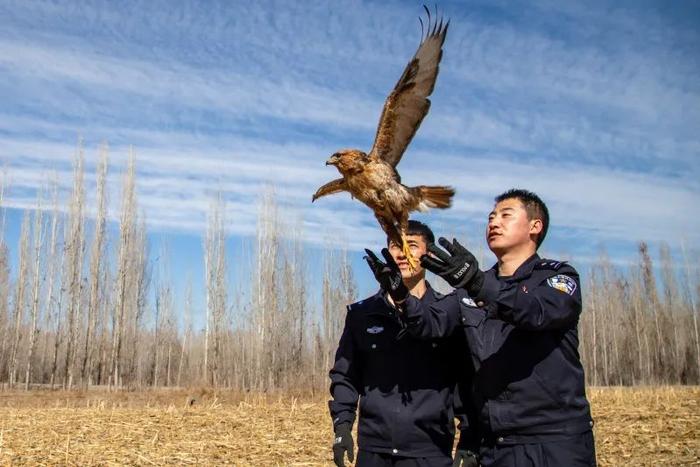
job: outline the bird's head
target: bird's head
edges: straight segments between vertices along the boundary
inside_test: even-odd
[[[342,150],[333,154],[326,162],[326,165],[334,165],[342,175],[361,172],[368,161],[368,156],[364,152],[353,149],[349,149],[347,150]]]

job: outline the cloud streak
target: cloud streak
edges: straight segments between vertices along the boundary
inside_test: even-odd
[[[286,218],[302,220],[307,241],[315,246],[340,237],[354,250],[382,240],[371,212],[345,196],[326,197],[312,205],[309,197],[319,185],[337,176],[322,161],[340,146],[369,149],[383,101],[417,44],[419,4],[355,2],[342,10],[322,2],[297,6],[273,2],[236,5],[212,2],[206,10],[155,2],[90,3],[5,2],[0,8],[0,92],[7,98],[0,116],[0,157],[12,184],[4,205],[26,210],[34,205],[35,194],[54,173],[64,196],[68,192],[77,135],[86,137],[87,170],[94,173],[98,141],[109,141],[112,167],[109,183],[112,212],[118,209],[119,187],[129,145],[135,146],[139,200],[151,230],[163,232],[202,232],[211,200],[219,189],[227,200],[231,234],[248,235],[254,233],[259,193],[273,185]],[[597,244],[633,245],[636,240],[686,242],[700,248],[700,222],[689,214],[700,200],[700,85],[696,82],[700,61],[692,52],[700,42],[698,33],[672,11],[655,12],[602,3],[586,9],[542,1],[531,5],[494,2],[472,2],[467,9],[449,3],[444,7],[452,22],[431,111],[399,167],[406,184],[450,183],[459,190],[453,209],[420,217],[445,230],[479,236],[494,195],[514,185],[534,189],[548,202],[555,222],[548,243],[553,250],[590,255]]]

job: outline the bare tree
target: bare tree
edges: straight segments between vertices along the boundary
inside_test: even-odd
[[[135,166],[133,153],[130,153],[129,161],[123,184],[118,259],[118,270],[116,280],[116,284],[112,331],[112,348],[110,362],[110,385],[118,387],[122,384],[121,366],[122,348],[125,332],[125,318],[130,302],[131,285],[134,267],[134,251],[136,240],[136,208],[135,185]]]
[[[10,285],[9,276],[10,270],[8,249],[4,239],[4,228],[5,210],[3,203],[5,185],[4,178],[0,184],[0,215],[2,219],[0,223],[0,380],[2,380],[8,369],[8,364],[7,345],[10,341],[9,330],[10,323],[9,318],[9,307]]]
[[[132,387],[141,387],[145,384],[144,379],[147,361],[142,350],[141,339],[145,334],[141,331],[147,306],[148,291],[150,290],[151,270],[149,258],[146,226],[144,218],[138,218],[134,237],[135,241],[133,253],[134,257],[132,264],[133,268],[130,275],[130,293],[131,305],[128,309],[129,313],[128,320],[130,327],[129,339],[131,351],[129,358],[129,369],[128,373],[129,383]]]
[[[9,309],[9,294],[10,290],[8,250],[4,242],[0,242],[0,381],[8,370],[7,365],[8,358],[7,351],[7,345],[10,341],[9,334],[9,329],[10,323],[8,315]]]
[[[60,258],[57,254],[59,238],[58,237],[59,227],[58,190],[57,183],[52,183],[52,206],[50,224],[50,235],[46,265],[44,269],[44,282],[48,281],[45,291],[44,306],[45,328],[41,360],[41,365],[42,371],[45,371],[50,347],[49,331],[52,330],[55,321],[56,299],[55,288],[57,272],[60,270]],[[57,340],[57,335],[52,337]]]
[[[93,240],[91,246],[89,280],[90,286],[89,301],[87,309],[87,327],[85,332],[83,357],[81,367],[81,381],[85,388],[90,384],[92,370],[93,350],[93,336],[97,323],[96,319],[100,305],[100,298],[104,288],[102,269],[105,261],[105,236],[107,199],[106,198],[106,183],[108,163],[108,149],[105,143],[100,149],[101,158],[98,169],[97,182],[96,216]]]
[[[30,275],[30,243],[29,239],[30,231],[30,219],[29,212],[25,212],[21,229],[20,238],[20,252],[16,291],[14,299],[14,311],[13,315],[14,333],[10,353],[9,384],[12,388],[17,380],[18,355],[20,343],[22,335],[21,331],[24,318],[24,312],[26,296],[26,290],[27,280]]]
[[[278,213],[273,191],[269,190],[264,193],[260,203],[256,236],[256,266],[254,274],[254,288],[252,308],[252,322],[255,327],[255,337],[251,345],[254,373],[254,384],[257,389],[266,389],[273,387],[274,369],[277,359],[276,349],[274,345],[274,317],[277,313],[279,296],[276,278],[277,264],[279,257],[280,230]]]
[[[80,312],[82,289],[82,265],[84,245],[84,158],[82,142],[80,142],[75,158],[73,188],[68,217],[65,253],[64,288],[67,294],[67,302],[66,349],[64,363],[63,388],[72,388],[74,377],[74,355],[78,337],[77,328],[77,323]]]
[[[184,363],[187,356],[189,356],[189,349],[192,332],[191,313],[192,315],[192,290],[191,281],[188,279],[187,284],[186,295],[184,309],[184,321],[183,326],[184,332],[182,346],[178,366],[176,384],[179,387],[182,383],[182,372]]]
[[[38,206],[34,213],[34,238],[33,242],[34,256],[34,265],[32,275],[33,288],[32,291],[31,316],[31,326],[29,332],[29,344],[25,376],[25,390],[29,390],[31,382],[32,368],[38,330],[38,323],[40,304],[40,292],[42,280],[41,269],[41,254],[43,247],[44,238],[43,215],[41,197],[40,191],[38,203]]]
[[[322,363],[322,368],[325,372],[330,368],[334,357],[334,353],[342,331],[345,319],[347,306],[356,300],[357,293],[351,266],[348,260],[346,251],[337,251],[327,250],[325,259],[322,296],[323,306],[321,344],[323,354]]]
[[[700,311],[698,309],[698,302],[694,296],[691,284],[692,278],[691,268],[688,259],[688,253],[685,244],[681,244],[681,249],[684,267],[682,277],[682,281],[684,301],[687,305],[687,309],[692,317],[692,326],[693,338],[695,350],[696,373],[700,378],[700,335],[698,327],[698,315]],[[697,287],[696,292],[700,297],[700,278],[696,276],[696,281]]]
[[[159,268],[157,274],[156,295],[154,311],[154,337],[152,345],[153,361],[153,370],[152,385],[157,388],[161,382],[162,364],[160,359],[165,358],[165,372],[164,385],[168,386],[172,384],[171,375],[172,345],[175,331],[173,312],[173,302],[168,260],[168,250],[166,246],[161,246],[161,252],[159,256]]]
[[[210,384],[217,385],[220,377],[222,328],[228,304],[228,299],[226,287],[227,266],[226,255],[225,212],[225,203],[220,192],[212,206],[209,217],[204,248],[205,254],[206,318],[205,328],[204,372],[204,380]]]

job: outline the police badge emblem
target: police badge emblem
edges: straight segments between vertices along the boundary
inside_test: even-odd
[[[572,296],[576,289],[577,285],[575,281],[570,277],[566,275],[557,275],[550,278],[546,281],[549,286],[568,294]]]

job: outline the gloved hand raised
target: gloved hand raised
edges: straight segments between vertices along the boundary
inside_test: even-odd
[[[351,431],[351,425],[348,423],[340,423],[335,429],[335,434],[333,446],[333,458],[334,462],[337,467],[345,467],[344,460],[345,454],[347,451],[347,456],[350,462],[354,462],[354,446]]]
[[[420,257],[421,265],[432,272],[446,280],[453,287],[466,289],[471,297],[475,297],[482,288],[484,280],[484,273],[479,270],[478,263],[475,257],[454,238],[452,243],[443,237],[439,237],[439,243],[446,250],[443,250],[432,243],[427,247],[432,256],[427,254]]]
[[[387,248],[383,248],[381,252],[387,263],[382,262],[370,249],[364,249],[367,255],[364,257],[382,289],[390,295],[395,304],[399,305],[407,299],[410,292],[403,282],[401,271]]]

